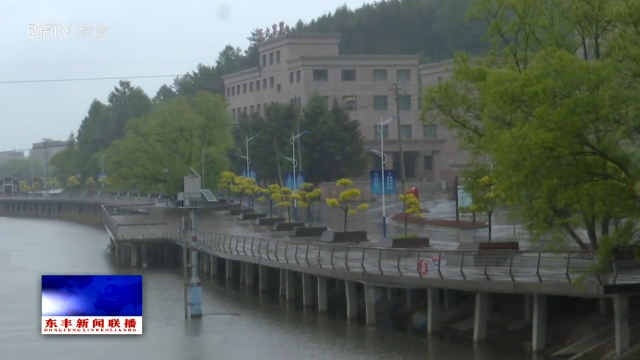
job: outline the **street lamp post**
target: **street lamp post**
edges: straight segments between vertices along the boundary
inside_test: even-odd
[[[387,161],[387,157],[384,153],[384,126],[390,122],[400,117],[396,115],[396,116],[386,120],[382,120],[377,124],[377,129],[380,134],[380,139],[381,151],[378,151],[365,146],[381,158],[381,169],[382,203],[382,207],[383,217],[382,221],[383,225],[383,237],[387,238],[386,237],[386,202],[385,195],[386,191],[385,182],[385,165]]]
[[[293,166],[294,171],[298,164],[297,160],[293,159],[295,158],[290,158],[283,155],[278,155],[282,158],[292,163],[292,168]],[[295,185],[295,172],[292,174],[294,174],[293,179]],[[296,215],[294,211],[295,220],[297,221],[297,213]],[[294,203],[296,203],[295,200],[294,198]],[[295,189],[295,186],[291,186],[294,187]],[[289,221],[291,221],[290,218]],[[292,192],[293,194],[293,189]]]
[[[290,142],[292,145],[292,151],[293,179],[293,186],[292,193],[296,191],[297,187],[296,186],[296,167],[298,163],[296,160],[295,145],[296,140],[301,136],[309,131],[304,131],[300,133],[296,135],[295,136],[293,132],[291,139],[290,137]],[[294,199],[294,217],[297,222],[297,201],[298,200]]]
[[[247,177],[250,177],[250,170],[249,166],[250,162],[249,155],[249,142],[254,139],[260,135],[260,133],[259,133],[252,137],[250,137],[246,136],[245,139],[244,143],[246,148],[246,156],[244,157],[246,160],[246,165]]]

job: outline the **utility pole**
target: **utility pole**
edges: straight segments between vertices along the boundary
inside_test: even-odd
[[[396,105],[397,127],[400,157],[401,167],[401,194],[404,195],[406,190],[405,187],[405,167],[403,149],[402,144],[401,125],[401,121],[399,105],[399,91],[403,88],[400,88],[397,83],[392,86],[391,90],[394,92],[395,103]],[[403,214],[406,210],[406,202],[403,201]],[[405,235],[407,235],[407,223],[405,220]]]
[[[48,148],[48,144],[51,139],[49,138],[46,138],[42,139],[45,152],[45,167],[44,171],[43,188],[45,196],[48,196],[48,184],[47,184],[49,176],[49,167]]]

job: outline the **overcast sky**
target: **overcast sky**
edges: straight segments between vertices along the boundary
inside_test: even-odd
[[[107,1],[85,0],[0,0],[0,151],[28,149],[42,138],[65,140],[72,130],[74,134],[94,97],[104,102],[118,80],[35,83],[1,83],[9,81],[162,75],[184,74],[194,69],[198,63],[213,64],[218,54],[226,44],[247,48],[249,32],[257,27],[263,28],[282,21],[291,26],[299,19],[307,21],[334,10],[344,4],[352,8],[360,7],[365,0],[334,0],[293,2],[281,0],[260,1],[246,0],[227,2],[204,0],[113,0]],[[57,23],[73,25],[67,38],[62,32],[57,39],[53,30],[42,38],[29,38],[29,23]],[[142,87],[151,98],[162,84],[173,82],[172,78],[132,79],[132,83]],[[81,24],[92,24],[92,37],[78,37]],[[97,29],[101,22],[108,29],[98,37]]]

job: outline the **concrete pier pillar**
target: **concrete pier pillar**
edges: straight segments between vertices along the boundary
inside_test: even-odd
[[[356,287],[356,283],[351,281],[345,280],[346,304],[347,302],[347,319],[357,319],[357,302]]]
[[[366,320],[366,325],[371,326],[376,326],[376,287],[371,285],[365,285],[365,298]]]
[[[532,301],[533,296],[529,294],[525,294],[524,297],[524,321],[528,324],[530,324],[532,320],[532,312],[533,308]]]
[[[136,245],[130,245],[130,250],[131,250],[130,254],[131,258],[131,267],[137,267],[138,250],[138,246]]]
[[[307,308],[311,308],[313,304],[313,280],[312,275],[304,273],[302,274],[303,294],[303,306]]]
[[[147,268],[148,266],[148,248],[146,245],[142,245],[140,246],[141,250],[141,256],[142,268]]]
[[[233,261],[229,259],[226,259],[225,262],[225,280],[228,281],[232,281],[233,279]]]
[[[429,288],[427,291],[427,333],[431,334],[439,332],[440,326],[440,320],[439,316],[441,311],[440,304],[440,294],[439,289]]]
[[[207,275],[209,272],[210,267],[209,262],[210,258],[208,254],[204,252],[200,252],[200,272],[203,275]]]
[[[268,268],[264,265],[259,265],[259,291],[262,293],[267,291],[268,287]]]
[[[451,290],[445,290],[447,289],[443,290],[443,309],[446,311],[450,310],[451,308],[455,306],[455,302],[456,300],[455,296],[455,292]]]
[[[416,291],[413,289],[406,289],[406,307],[410,309],[411,308],[413,307],[416,301]]]
[[[210,255],[210,273],[212,277],[217,277],[218,265],[218,259],[216,256],[212,255]]]
[[[279,296],[281,297],[285,297],[286,295],[286,270],[282,269],[280,269],[279,272]]]
[[[240,276],[240,284],[242,285],[246,284],[247,265],[247,263],[245,262],[240,262],[240,267],[241,271]]]
[[[397,296],[397,289],[395,288],[387,288],[386,291],[386,295],[388,300],[395,300]]]
[[[248,262],[244,264],[246,269],[245,273],[246,287],[249,288],[253,288],[254,286],[254,264],[252,263],[248,263]]]
[[[474,324],[473,341],[478,342],[486,340],[487,332],[487,327],[488,319],[490,311],[490,298],[488,293],[478,292],[477,291],[475,299],[475,315]]]
[[[318,313],[327,313],[327,277],[318,276],[317,279]]]
[[[112,241],[113,246],[115,246],[115,260],[116,266],[118,266],[122,265],[123,261],[122,246],[118,246],[116,242],[114,241]]]
[[[286,274],[286,297],[287,301],[291,301],[290,302],[295,300],[295,279],[296,275],[295,271],[287,270],[285,274]]]
[[[532,346],[532,352],[538,352],[544,350],[546,343],[547,308],[547,299],[545,295],[536,294],[531,297],[533,301],[533,323]]]
[[[613,297],[614,308],[615,346],[616,354],[620,356],[630,349],[629,310],[629,296],[625,294],[618,294]]]

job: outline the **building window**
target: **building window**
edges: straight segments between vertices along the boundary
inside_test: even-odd
[[[233,119],[237,119],[236,116],[236,109],[232,109],[232,115]]]
[[[277,92],[280,93],[281,91],[281,84],[277,84]]]
[[[279,65],[280,61],[280,51],[277,51],[276,54],[276,63],[278,63]]]
[[[295,83],[294,82],[294,74],[295,73],[291,72],[289,78],[291,84]]]
[[[247,91],[247,84],[245,84],[247,83],[243,84],[243,93],[244,95]]]
[[[270,84],[270,88],[273,88],[274,86],[274,77],[271,77],[269,80]]]
[[[373,80],[376,81],[387,81],[387,70],[385,69],[374,69],[373,72]]]
[[[411,139],[412,137],[412,125],[401,125],[400,130],[401,135],[401,139]]]
[[[250,114],[254,114],[254,107],[252,104],[250,107]]]
[[[268,104],[266,103],[264,103],[263,108],[266,116],[266,114]]]
[[[226,92],[226,96],[229,97],[230,97],[231,91],[229,87],[227,87]]]
[[[261,115],[262,114],[261,111],[261,105],[259,104],[256,105],[257,111],[257,113]]]
[[[377,124],[373,126],[374,134],[374,139],[379,140],[380,140],[380,132]],[[389,132],[388,131],[388,125],[384,125],[382,131],[383,129],[383,137],[384,139],[388,139]]]
[[[296,73],[296,82],[300,82],[301,80],[301,72],[299,69]]]
[[[427,124],[423,125],[423,137],[426,139],[433,139],[437,138],[437,125],[433,124]]]
[[[232,86],[231,89],[232,96],[235,96],[235,86]]]
[[[261,84],[259,79],[257,82],[256,80],[256,91],[259,91],[261,86],[260,86]]]
[[[267,78],[263,79],[263,89],[267,89],[267,79],[265,79]]]
[[[313,70],[313,81],[328,81],[328,70]]]
[[[374,110],[387,110],[388,108],[388,97],[383,95],[377,95],[375,96],[374,97]]]
[[[327,106],[330,107],[329,96],[321,96],[321,98],[323,98],[326,102]]]
[[[397,72],[397,81],[400,82],[410,82],[410,70],[408,69],[398,69]]]
[[[381,170],[382,168],[381,157],[374,153],[371,153],[372,162],[373,166],[372,165],[372,170]]]
[[[432,170],[433,164],[432,156],[430,155],[425,155],[424,158],[424,170]]]
[[[249,91],[252,92],[254,91],[254,83],[252,82],[250,83],[249,84]]]
[[[442,78],[439,76],[437,79],[438,84],[441,83]]]
[[[241,87],[240,85],[237,85],[236,89],[236,93],[239,95],[240,95],[240,91]]]
[[[247,106],[243,107],[243,115],[246,115],[247,113],[247,107],[245,107]]]
[[[353,96],[343,96],[343,102],[345,109],[349,111],[353,111],[357,110],[357,97],[352,95]]]
[[[411,110],[411,96],[409,95],[399,95],[398,100],[398,106],[400,110],[408,111]]]
[[[269,64],[270,66],[274,64],[274,57],[273,53],[270,53],[269,56]]]
[[[262,57],[262,67],[266,67],[267,65],[267,63],[266,54],[263,54]]]
[[[351,69],[347,70],[342,70],[342,81],[356,81],[356,70],[352,70]]]

